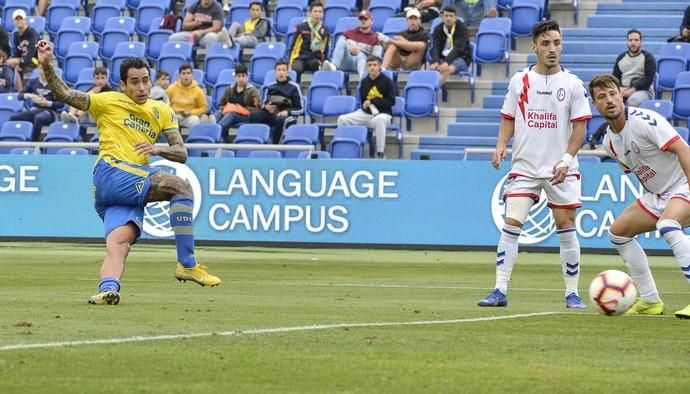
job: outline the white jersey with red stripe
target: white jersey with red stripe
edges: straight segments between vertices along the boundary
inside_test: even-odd
[[[603,143],[606,150],[621,166],[627,173],[633,172],[647,191],[657,194],[661,194],[669,192],[688,182],[676,155],[666,151],[670,145],[679,140],[687,145],[674,128],[660,115],[654,111],[640,108],[625,107],[626,122],[624,127],[620,133],[614,133],[609,126]]]
[[[537,74],[531,66],[513,75],[500,113],[501,117],[515,121],[512,149],[512,173],[535,178],[551,178],[553,167],[565,154],[572,131],[572,122],[582,121],[592,118],[587,91],[582,81],[575,75],[563,68],[557,73],[550,75]],[[575,157],[569,169],[569,173],[577,172],[578,162]]]

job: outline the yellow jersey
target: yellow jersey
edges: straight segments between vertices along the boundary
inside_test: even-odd
[[[99,139],[99,159],[108,156],[124,161],[141,165],[148,165],[148,156],[139,154],[134,149],[134,144],[140,142],[146,142],[154,144],[162,131],[179,128],[177,119],[171,107],[161,101],[148,99],[146,103],[139,105],[123,93],[117,92],[104,92],[102,93],[89,93],[90,105],[88,110],[93,116],[96,121]]]

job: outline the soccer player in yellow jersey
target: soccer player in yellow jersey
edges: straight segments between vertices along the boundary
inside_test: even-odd
[[[120,69],[121,77],[120,86],[123,92],[109,92],[97,94],[89,94],[69,88],[57,75],[53,65],[53,49],[47,41],[41,40],[37,44],[39,62],[44,72],[50,88],[56,98],[82,111],[89,111],[96,121],[99,134],[99,156],[93,172],[93,191],[95,208],[104,223],[107,253],[100,272],[99,292],[88,300],[91,304],[117,304],[120,300],[120,282],[131,245],[135,243],[140,234],[145,205],[150,202],[170,201],[170,220],[175,236],[178,260],[174,276],[181,281],[191,280],[203,286],[215,286],[221,283],[220,279],[206,272],[206,267],[197,262],[193,254],[194,247],[193,230],[193,193],[190,185],[182,179],[147,165],[149,155],[159,155],[169,160],[182,163],[186,162],[187,154],[174,113],[169,106],[159,101],[148,99],[151,84],[148,65],[142,58],[129,58],[122,62]],[[162,147],[154,145],[162,131],[170,146]]]

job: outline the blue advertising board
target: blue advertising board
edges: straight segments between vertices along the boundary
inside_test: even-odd
[[[195,196],[195,239],[210,241],[395,245],[462,246],[494,247],[502,224],[504,207],[500,198],[509,163],[498,172],[487,162],[375,160],[335,160],[223,159],[191,158],[186,165],[153,158],[152,163],[191,182]],[[94,158],[87,156],[29,156],[5,155],[0,158],[0,237],[102,238],[102,225],[92,206],[91,175]],[[609,248],[607,231],[616,216],[642,192],[637,180],[624,175],[614,163],[594,164],[586,163],[581,166],[583,207],[578,210],[576,223],[582,248]],[[531,211],[520,240],[523,245],[550,247],[558,246],[554,223],[543,198]],[[172,236],[167,211],[168,203],[153,203],[146,208],[143,238],[168,238]],[[644,248],[667,250],[665,242],[654,233],[639,237]]]

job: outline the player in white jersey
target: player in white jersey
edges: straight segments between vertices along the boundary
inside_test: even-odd
[[[537,56],[537,64],[517,73],[512,77],[501,112],[502,117],[496,148],[493,155],[493,166],[498,169],[505,155],[509,141],[513,137],[512,154],[512,165],[504,195],[506,209],[505,222],[497,248],[496,275],[495,289],[478,302],[479,306],[507,307],[507,288],[518,252],[518,240],[523,225],[533,204],[537,203],[543,190],[547,196],[548,206],[552,211],[560,244],[560,258],[565,285],[566,308],[585,308],[577,290],[580,268],[580,248],[574,223],[576,208],[580,207],[580,177],[576,155],[584,140],[586,132],[586,121],[592,117],[586,91],[581,79],[561,67],[559,62],[562,49],[560,29],[556,21],[542,21],[532,28],[532,49]]]
[[[604,147],[626,172],[635,174],[647,192],[627,207],[614,222],[609,229],[610,240],[625,262],[640,293],[640,298],[627,313],[632,314],[659,315],[664,312],[664,303],[660,298],[644,251],[633,237],[657,229],[671,247],[684,276],[690,282],[690,241],[681,230],[690,224],[690,190],[687,183],[690,178],[690,147],[663,117],[652,111],[624,106],[619,81],[613,75],[599,75],[592,80],[589,87],[593,102],[608,124],[607,134],[604,139]],[[690,318],[690,306],[675,313],[678,318]]]

